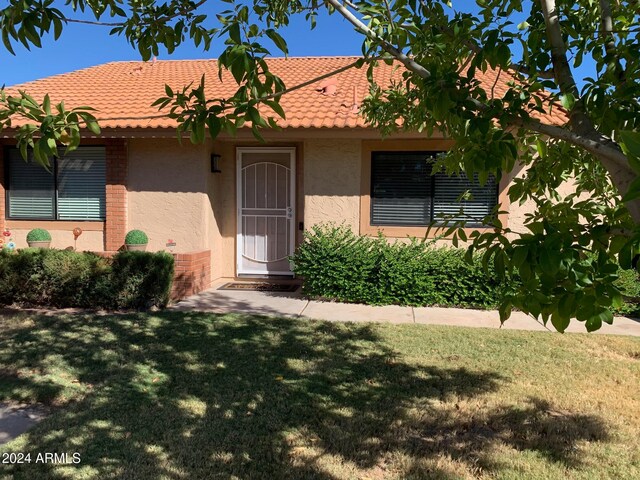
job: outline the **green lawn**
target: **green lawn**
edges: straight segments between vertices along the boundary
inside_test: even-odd
[[[50,316],[5,315],[0,317],[0,401],[40,402],[51,406],[52,415],[28,433],[0,448],[0,452],[80,452],[80,465],[0,465],[0,477],[35,480],[50,478],[149,479],[251,478],[262,479],[333,479],[506,478],[640,479],[640,339],[579,334],[572,335],[411,325],[339,324],[230,315],[163,313],[159,314]]]

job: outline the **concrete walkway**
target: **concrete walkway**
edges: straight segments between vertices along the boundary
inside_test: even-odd
[[[47,412],[43,408],[36,406],[30,406],[12,405],[0,402],[0,445],[7,443],[26,431],[40,421],[45,418]]]
[[[247,291],[217,290],[225,281],[204,292],[185,299],[169,309],[179,311],[197,311],[219,313],[237,313],[278,316],[335,321],[406,323],[492,328],[500,328],[498,311],[472,310],[468,309],[427,307],[372,306],[331,302],[310,301],[302,297],[300,293],[282,293]],[[605,324],[597,333],[640,336],[640,322],[622,317],[616,317],[612,326]],[[521,312],[514,312],[502,328],[520,330],[556,331],[546,327],[531,317]],[[567,332],[586,332],[583,324],[573,320]]]

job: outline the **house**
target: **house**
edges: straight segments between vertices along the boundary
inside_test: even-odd
[[[183,276],[182,295],[205,289],[216,279],[249,276],[292,275],[287,258],[301,240],[304,228],[325,221],[345,222],[360,234],[375,235],[380,231],[389,238],[424,237],[427,223],[438,214],[458,212],[458,195],[471,186],[475,197],[465,205],[465,210],[481,218],[497,204],[508,213],[503,221],[516,230],[532,206],[510,205],[506,193],[515,172],[504,176],[500,184],[480,185],[442,175],[429,176],[427,156],[450,148],[450,141],[440,137],[426,138],[418,134],[405,134],[384,140],[358,116],[358,104],[368,90],[365,70],[350,69],[334,76],[331,80],[301,88],[282,97],[281,103],[288,117],[280,121],[281,131],[264,131],[266,143],[258,143],[247,129],[233,138],[224,135],[200,145],[177,141],[174,121],[160,117],[152,102],[163,95],[165,83],[176,90],[206,75],[209,96],[224,97],[235,91],[235,83],[227,72],[219,82],[217,62],[213,60],[177,60],[148,62],[115,62],[11,87],[10,92],[21,88],[40,101],[48,92],[53,103],[64,99],[67,107],[89,105],[95,108],[103,131],[99,138],[87,132],[80,148],[67,157],[57,160],[51,172],[23,161],[12,145],[10,130],[3,132],[0,166],[0,230],[10,230],[18,247],[26,247],[26,232],[40,226],[51,231],[54,247],[64,248],[73,245],[73,228],[83,228],[76,247],[81,250],[114,252],[122,247],[126,231],[139,228],[149,234],[149,250],[167,250],[176,253],[178,271]],[[348,57],[270,58],[271,69],[291,87],[349,64],[356,59]],[[479,79],[498,93],[507,88],[506,80],[490,70]],[[382,64],[375,71],[380,82],[389,81],[395,67]],[[564,123],[562,112],[558,111],[545,117],[545,122]]]

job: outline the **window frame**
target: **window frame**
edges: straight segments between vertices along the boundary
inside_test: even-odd
[[[431,225],[438,227],[445,227],[445,224],[439,221],[434,217],[436,193],[436,177],[431,168],[429,174],[430,180],[429,213],[429,223],[425,224],[387,223],[373,223],[374,211],[374,198],[373,194],[374,190],[374,158],[378,155],[402,156],[403,155],[428,155],[434,157],[439,154],[446,153],[446,150],[408,150],[404,151],[394,150],[387,151],[381,150],[372,150],[370,153],[369,167],[370,173],[370,180],[369,193],[370,199],[368,224],[373,227],[416,228],[425,228]],[[474,222],[466,222],[464,227],[475,228],[491,228],[491,225]],[[495,181],[495,190],[496,205],[500,205],[500,189],[499,182]]]
[[[415,134],[411,134],[398,138],[380,139],[379,137],[362,139],[358,142],[360,146],[359,159],[360,170],[359,195],[359,207],[357,211],[357,221],[355,225],[361,235],[372,236],[381,236],[389,238],[406,238],[411,237],[446,241],[452,239],[452,234],[447,232],[448,228],[435,226],[430,227],[406,226],[378,226],[370,224],[371,180],[371,153],[377,151],[399,152],[414,151],[447,151],[454,147],[455,142],[434,132],[435,136],[428,138]],[[517,166],[512,172],[504,172],[498,184],[498,199],[499,211],[498,218],[504,228],[509,228],[511,203],[508,194],[509,186],[514,176],[520,171]],[[462,227],[467,236],[476,231],[493,231],[494,227]]]
[[[30,217],[28,218],[11,216],[10,200],[11,184],[11,171],[10,151],[17,150],[16,146],[7,145],[3,149],[4,174],[5,204],[5,220],[16,221],[51,222],[97,222],[104,223],[106,220],[106,204],[105,207],[105,214],[103,218],[93,219],[59,219],[58,216],[58,157],[54,157],[53,166],[54,190],[53,205],[54,217]],[[105,149],[105,170],[107,167],[107,162],[106,145],[100,144],[85,146],[89,147],[97,147]],[[107,180],[105,171],[105,199],[106,193]],[[81,145],[78,149],[82,148]]]

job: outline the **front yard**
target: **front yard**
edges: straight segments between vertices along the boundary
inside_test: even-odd
[[[0,465],[0,479],[92,478],[110,479],[288,478],[292,479],[521,478],[640,478],[640,339],[576,334],[572,335],[408,325],[339,324],[246,316],[178,313],[163,314],[34,316],[7,314],[0,316],[0,401],[40,402],[51,407],[52,414],[33,430],[0,448],[0,452],[79,452],[80,465],[35,464],[16,466]]]

